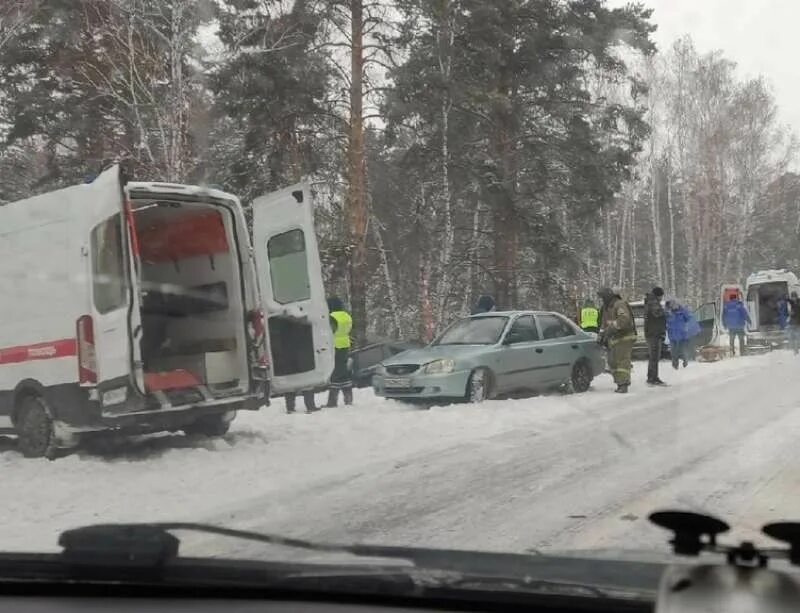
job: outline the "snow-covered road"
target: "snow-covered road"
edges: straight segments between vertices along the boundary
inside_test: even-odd
[[[373,397],[368,390],[357,395],[356,406],[309,415],[284,415],[280,400],[261,412],[240,415],[227,439],[215,441],[167,435],[129,442],[115,452],[73,455],[54,462],[25,460],[7,443],[0,442],[0,472],[4,494],[0,509],[0,549],[55,549],[56,533],[66,528],[93,522],[168,520],[200,521],[316,539],[516,551],[610,548],[663,549],[665,534],[649,526],[645,516],[656,508],[677,507],[711,511],[732,521],[742,536],[751,536],[768,520],[800,517],[800,369],[800,361],[784,351],[665,372],[671,387],[654,389],[643,386],[644,364],[637,366],[631,395],[614,395],[609,377],[600,377],[588,394],[493,401],[476,406],[452,406],[423,411]],[[194,539],[191,552],[257,556],[259,548],[231,540]]]

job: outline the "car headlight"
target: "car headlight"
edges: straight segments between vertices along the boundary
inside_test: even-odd
[[[424,374],[444,374],[453,372],[455,368],[455,362],[451,359],[440,359],[431,362],[425,365],[422,370]]]

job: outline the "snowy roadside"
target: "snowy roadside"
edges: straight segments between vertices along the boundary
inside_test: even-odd
[[[608,376],[599,377],[588,394],[565,396],[558,395],[487,402],[481,405],[454,405],[425,411],[374,397],[370,390],[358,391],[354,407],[326,410],[314,415],[285,415],[281,399],[257,413],[240,413],[229,435],[221,440],[189,439],[180,435],[149,437],[125,443],[112,454],[95,455],[80,453],[55,461],[27,460],[11,449],[0,453],[0,469],[5,493],[0,510],[0,550],[55,550],[57,534],[64,529],[89,523],[137,521],[212,521],[220,524],[253,501],[274,495],[290,501],[292,492],[307,490],[316,484],[341,482],[343,488],[353,475],[380,470],[389,464],[517,430],[532,432],[564,428],[594,420],[601,424],[603,414],[611,409],[641,411],[663,390],[646,388],[643,383],[645,363],[636,364],[633,392],[624,398],[610,392],[614,388]],[[756,357],[693,365],[676,373],[664,362],[664,378],[673,382],[670,392],[679,396],[682,387],[695,389],[709,378],[739,378],[748,370],[768,368],[768,358]]]

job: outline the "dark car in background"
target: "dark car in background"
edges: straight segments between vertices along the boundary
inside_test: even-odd
[[[392,340],[373,343],[361,348],[351,351],[350,355],[354,386],[360,388],[372,386],[372,378],[376,368],[382,361],[405,351],[424,347],[422,343],[415,341],[399,341]]]

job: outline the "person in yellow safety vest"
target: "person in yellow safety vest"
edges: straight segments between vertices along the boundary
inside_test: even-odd
[[[341,389],[346,405],[351,405],[353,401],[353,386],[349,363],[349,354],[352,343],[350,335],[353,327],[352,317],[345,309],[342,300],[337,297],[330,297],[328,301],[331,327],[333,331],[334,339],[335,359],[334,370],[331,377],[327,407],[336,407],[338,403],[338,394]]]
[[[632,311],[630,306],[620,295],[609,288],[602,288],[598,293],[603,305],[601,316],[601,329],[597,341],[608,348],[608,365],[617,387],[616,393],[627,393],[631,382],[632,362],[631,358],[633,347],[637,338],[636,328]]]
[[[587,298],[580,312],[580,320],[579,325],[584,331],[588,332],[599,333],[599,321],[600,313],[591,300]]]

